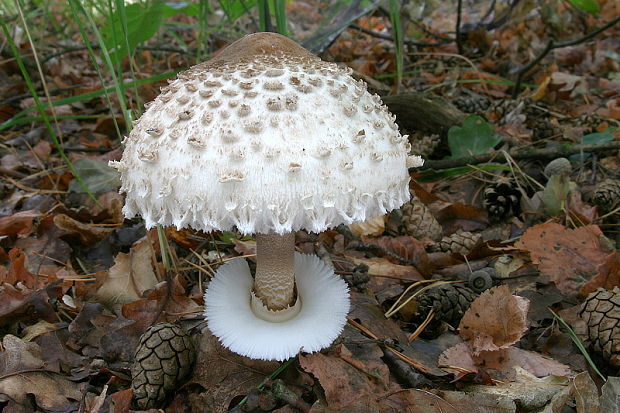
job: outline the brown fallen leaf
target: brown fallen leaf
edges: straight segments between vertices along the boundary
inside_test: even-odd
[[[506,285],[501,285],[485,291],[473,301],[470,307],[463,316],[459,326],[459,333],[468,343],[474,355],[478,354],[482,351],[496,350],[510,346],[518,341],[527,329],[527,316],[529,301],[522,297],[512,295]]]
[[[67,232],[69,236],[78,238],[80,243],[86,246],[90,246],[95,244],[109,235],[114,229],[114,228],[95,226],[91,224],[86,224],[78,221],[64,214],[56,214],[53,219],[55,225],[59,228]]]
[[[12,284],[21,283],[30,289],[37,290],[43,287],[56,279],[54,276],[47,276],[34,274],[27,270],[27,257],[25,253],[18,248],[14,248],[9,251],[10,264],[8,270],[3,279],[0,279],[1,282]]]
[[[424,274],[429,274],[430,272],[428,257],[426,250],[426,244],[410,236],[400,236],[396,237],[386,236],[378,238],[364,236],[360,238],[365,244],[377,245],[409,261],[419,271]],[[403,261],[388,254],[384,254],[379,250],[373,252],[396,264],[403,265]]]
[[[378,217],[359,223],[355,223],[348,226],[350,231],[357,236],[377,236],[382,235],[385,229],[386,215]]]
[[[538,377],[544,377],[549,375],[566,376],[573,374],[569,367],[550,358],[542,355],[538,353],[514,347],[510,347],[500,350],[483,352],[476,356],[474,354],[474,361],[480,366],[484,366],[486,371],[496,380],[511,381],[515,380],[515,367],[520,367],[532,374]]]
[[[35,291],[27,289],[18,289],[9,284],[4,284],[0,292],[0,326],[5,326],[18,321],[26,321],[43,319],[49,322],[58,322],[58,317],[50,303],[52,299],[60,299],[63,293],[60,287],[56,285],[51,285],[46,288]]]
[[[597,269],[600,263],[605,261],[610,253],[600,242],[602,233],[598,226],[586,226],[573,229],[569,229],[559,224],[553,223],[547,223],[530,227],[516,244],[514,247],[529,251],[532,261],[537,264],[540,272],[554,282],[559,290],[565,294],[573,295],[577,294],[582,285],[597,273]]]
[[[127,303],[133,301],[138,300],[146,290],[153,288],[159,282],[153,268],[153,257],[154,251],[146,237],[135,243],[128,254],[119,253],[115,259],[115,263],[109,270],[101,286],[97,291],[96,295],[98,300],[104,303]]]
[[[571,381],[569,377],[555,376],[551,375],[543,378],[539,378],[519,367],[515,367],[515,381],[504,383],[500,383],[495,386],[469,385],[464,388],[466,394],[479,398],[493,398],[497,401],[507,400],[512,401],[518,400],[520,409],[528,411],[537,411],[547,405],[553,398],[556,395],[571,385]]]
[[[607,257],[598,268],[598,274],[581,287],[580,294],[584,297],[600,288],[603,288],[609,290],[616,286],[620,286],[620,251],[615,251]]]
[[[370,377],[354,365],[342,358],[339,354],[343,354],[346,358],[351,357],[351,352],[342,345],[338,345],[330,354],[315,353],[308,355],[300,355],[299,360],[302,368],[316,377],[324,390],[327,406],[336,411],[341,411],[345,409],[355,409],[350,411],[369,412],[381,411],[378,396],[387,392],[390,388],[389,382],[385,382],[375,377]]]
[[[240,396],[246,395],[278,367],[280,363],[249,359],[231,352],[222,346],[214,336],[206,329],[197,336],[197,349],[198,353],[193,375],[189,380],[190,384],[199,384],[204,390],[201,411],[217,413],[227,413],[235,405],[230,405],[232,400]]]
[[[33,396],[37,405],[42,409],[50,411],[70,411],[77,410],[77,405],[82,396],[77,383],[73,383],[62,376],[44,369],[45,364],[41,355],[41,349],[37,344],[25,342],[14,336],[7,334],[2,341],[3,350],[0,354],[0,393],[11,399],[16,403],[25,407],[30,404],[29,397]]]
[[[40,211],[34,210],[28,210],[26,211],[21,211],[11,215],[0,218],[0,236],[11,235],[21,235],[30,233],[33,229],[35,219],[43,215]]]
[[[140,337],[148,327],[158,322],[175,322],[184,316],[202,314],[202,308],[186,295],[185,289],[178,276],[167,282],[162,282],[156,285],[146,298],[127,303],[122,306],[122,314],[124,321],[119,320],[113,329],[108,326],[108,331],[100,340],[101,346],[104,353],[122,360],[131,360]]]

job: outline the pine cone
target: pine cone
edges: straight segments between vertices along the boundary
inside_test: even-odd
[[[418,299],[418,311],[413,321],[417,324],[421,324],[427,318],[429,311],[434,310],[434,317],[425,330],[425,336],[432,336],[439,332],[441,323],[444,322],[457,329],[462,317],[469,307],[471,303],[477,296],[471,289],[462,284],[444,284],[428,290],[421,294]]]
[[[596,132],[599,125],[603,123],[605,120],[598,115],[593,113],[585,114],[578,117],[572,121],[572,124],[577,127],[582,127],[586,129],[584,133],[592,133]]]
[[[342,275],[342,277],[352,290],[358,292],[362,292],[366,289],[366,284],[370,281],[370,277],[368,274],[369,267],[365,264],[359,264],[353,268],[350,272]]]
[[[179,382],[188,375],[191,370],[195,357],[195,351],[191,337],[179,326],[171,323],[160,323],[150,327],[141,337],[136,353],[134,363],[131,369],[134,403],[138,409],[144,410],[160,407],[168,394],[177,387]]]
[[[402,206],[401,209],[403,213],[402,221],[407,234],[419,239],[427,237],[435,241],[441,240],[442,234],[442,227],[426,206],[413,194],[411,200]]]
[[[500,99],[491,103],[487,110],[484,116],[491,120],[500,121],[506,116],[510,113],[523,106],[522,102],[520,100],[508,99]]]
[[[469,96],[460,96],[452,100],[453,105],[463,112],[468,113],[481,113],[487,110],[491,104],[488,98],[484,96],[476,94],[473,94]]]
[[[600,207],[605,211],[611,211],[620,201],[620,180],[612,179],[606,179],[597,185],[592,196],[592,202]]]
[[[481,234],[477,233],[476,234],[459,229],[456,232],[449,236],[443,237],[439,243],[439,246],[442,251],[457,254],[467,255],[478,245],[481,240]]]
[[[540,140],[550,138],[562,134],[562,130],[555,124],[550,120],[546,118],[540,118],[538,119],[528,120],[527,124],[528,128],[532,129],[533,133],[533,140]]]
[[[550,177],[556,175],[569,175],[572,170],[571,162],[567,159],[562,157],[561,158],[557,158],[548,163],[544,170],[544,176]]]
[[[613,291],[605,290],[601,288],[589,295],[583,305],[580,315],[586,322],[588,326],[588,333],[592,348],[597,352],[602,353],[604,359],[609,362],[612,366],[620,367],[620,288],[614,287]]]
[[[435,134],[428,135],[424,135],[420,133],[415,133],[409,136],[409,142],[411,146],[411,153],[420,156],[424,158],[428,158],[433,153],[440,143],[440,139],[439,135]]]
[[[483,193],[483,206],[487,211],[490,219],[494,221],[499,221],[505,218],[516,215],[520,212],[520,207],[521,193],[518,188],[511,181],[503,180],[486,187]]]

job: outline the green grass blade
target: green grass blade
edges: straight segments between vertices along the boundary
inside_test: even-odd
[[[132,51],[129,44],[128,33],[129,33],[128,28],[127,17],[125,11],[125,5],[124,0],[116,0],[116,6],[119,11],[122,31],[123,35],[124,45],[129,61],[129,65],[131,78],[134,82],[136,79],[134,67],[135,66],[135,62]],[[142,103],[136,86],[133,87],[135,101],[136,105],[135,112],[132,116],[132,119],[135,114],[137,118],[141,113]],[[122,78],[122,73],[119,72],[119,78]]]
[[[85,31],[84,24],[77,14],[81,14],[86,20],[92,29],[99,44],[102,55],[111,75],[118,101],[121,107],[122,114],[128,131],[131,129],[132,119],[130,112],[128,110],[124,93],[124,86],[116,74],[115,68],[102,36],[95,23],[92,17],[84,8],[78,0],[69,0],[73,10],[75,11],[76,19],[85,42],[88,46],[89,42],[85,35]],[[92,62],[97,66],[96,59]],[[112,106],[110,106],[111,112],[112,110]]]
[[[95,203],[98,207],[103,208],[97,199],[80,177],[71,161],[67,156],[56,134],[43,105],[37,93],[31,78],[27,70],[5,22],[1,19],[0,23],[2,30],[15,58],[29,91],[34,99],[36,107],[45,124],[54,146],[67,166],[70,170],[75,178],[88,195]],[[48,101],[48,107],[52,104]]]
[[[581,341],[577,336],[573,329],[557,314],[550,308],[547,309],[552,313],[554,317],[567,332],[572,340],[584,357],[594,372],[604,381],[606,381],[606,377],[600,372]]]
[[[78,27],[87,50],[96,70],[99,80],[103,86],[105,82],[100,66],[97,63],[95,52],[91,46],[90,41],[86,33],[86,30],[82,21],[78,15],[78,11],[74,5],[74,0],[69,0],[69,7],[75,19],[78,23]],[[109,107],[112,120],[119,140],[122,139],[122,133],[119,125],[114,114],[113,106],[110,98],[109,93],[105,93],[105,98]]]
[[[403,73],[403,63],[404,59],[403,55],[404,49],[404,42],[401,21],[401,5],[399,0],[389,0],[389,11],[395,47],[396,67],[397,78],[396,76],[396,89],[398,89],[402,83]]]
[[[90,92],[73,96],[52,101],[51,104],[54,106],[88,101],[94,98],[107,95],[115,90],[115,86],[104,88]],[[155,82],[175,76],[180,70],[169,72],[130,82],[125,83],[125,87],[139,86]],[[0,131],[1,131],[24,122],[22,120],[31,112],[37,108],[33,107],[24,109],[16,114],[8,121],[0,125]]]
[[[282,35],[289,36],[287,25],[287,19],[285,6],[287,2],[284,0],[273,0],[274,4],[274,9],[275,13],[276,21],[277,32]]]

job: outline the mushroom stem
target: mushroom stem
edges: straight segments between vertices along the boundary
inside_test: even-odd
[[[254,283],[254,291],[256,295],[266,305],[269,310],[282,310],[294,304],[294,293],[295,279],[294,270],[295,266],[294,253],[294,247],[295,237],[294,232],[282,235],[272,233],[272,234],[256,234],[257,252],[257,265]]]

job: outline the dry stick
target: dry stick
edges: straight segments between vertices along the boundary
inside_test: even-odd
[[[603,143],[593,144],[561,145],[557,147],[534,149],[520,149],[512,150],[507,152],[510,157],[516,160],[533,159],[544,159],[564,157],[584,152],[601,152],[620,149],[620,141],[613,141]],[[485,163],[490,161],[501,162],[506,161],[506,157],[502,153],[494,152],[454,159],[434,160],[427,160],[422,168],[411,168],[410,173],[417,170],[436,169],[445,169],[475,164]]]
[[[579,38],[563,42],[559,42],[557,43],[552,40],[548,42],[545,48],[541,51],[537,57],[525,66],[520,69],[517,73],[515,84],[512,94],[513,99],[518,96],[521,85],[524,75],[542,60],[552,50],[576,45],[584,42],[594,37],[600,33],[610,28],[620,21],[620,15],[606,23],[606,24]]]
[[[456,42],[458,53],[463,56],[463,51],[462,36],[461,29],[462,7],[462,0],[458,0],[457,7],[457,15],[455,31],[456,35]]]
[[[392,41],[394,40],[393,36],[387,35],[370,30],[356,24],[351,24],[349,27],[376,38]],[[409,39],[404,39],[403,42],[407,45],[422,47],[429,47],[440,46],[452,42],[452,40],[446,40],[438,42],[433,43],[427,42],[420,42]]]

